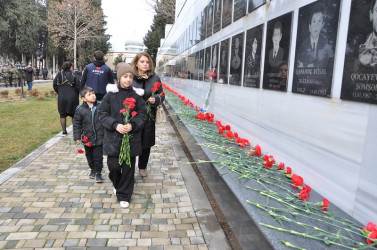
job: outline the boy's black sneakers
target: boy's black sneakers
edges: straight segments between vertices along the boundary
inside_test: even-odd
[[[103,179],[100,172],[95,174],[95,178],[97,183],[102,183],[103,181]]]
[[[90,174],[89,175],[90,179],[94,179],[95,178],[95,174],[94,170],[91,170]]]

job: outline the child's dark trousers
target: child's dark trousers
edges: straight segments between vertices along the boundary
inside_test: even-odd
[[[103,146],[101,145],[97,146],[91,146],[93,147],[84,146],[85,148],[85,153],[88,163],[89,166],[92,171],[93,169],[95,173],[101,173],[101,172],[103,168]]]

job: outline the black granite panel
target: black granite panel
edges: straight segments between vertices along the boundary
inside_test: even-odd
[[[375,0],[353,0],[351,4],[351,9],[347,41],[347,46],[344,65],[343,77],[341,95],[341,99],[351,100],[361,102],[377,104],[377,27],[377,5]]]
[[[296,53],[293,78],[292,92],[327,97],[331,97],[331,90],[333,71],[335,49],[336,45],[339,14],[340,0],[320,0],[299,9],[298,28],[297,32]]]
[[[242,60],[243,50],[244,32],[232,37],[231,62],[230,63],[230,72],[229,83],[233,85],[241,85],[241,80]]]
[[[267,22],[267,31],[264,68],[263,87],[265,89],[278,90],[282,91],[286,91],[286,81],[282,80],[279,73],[281,68],[288,69],[288,59],[291,41],[291,34],[292,12],[283,15]]]
[[[230,39],[226,39],[226,40],[221,41],[220,49],[219,74],[219,83],[228,84],[228,70],[229,52],[229,47]]]
[[[248,30],[246,34],[245,58],[244,69],[244,87],[251,87],[260,88],[260,71],[261,55],[262,39],[263,29],[264,25],[262,24],[258,26]]]

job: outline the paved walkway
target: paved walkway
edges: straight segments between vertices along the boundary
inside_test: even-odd
[[[104,183],[100,184],[88,178],[89,171],[85,155],[77,153],[78,147],[73,144],[71,130],[67,137],[56,136],[20,162],[0,175],[0,249],[14,248],[31,249],[157,249],[230,249],[229,244],[217,221],[206,219],[214,217],[213,212],[190,165],[185,164],[187,160],[169,122],[157,125],[157,145],[152,148],[150,164],[148,168],[149,177],[143,178],[136,172],[136,184],[129,209],[122,209],[112,193],[112,184],[108,177],[108,171],[106,163],[103,171]]]

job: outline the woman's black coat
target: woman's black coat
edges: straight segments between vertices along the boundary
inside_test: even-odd
[[[104,128],[104,132],[103,151],[104,155],[113,156],[119,156],[120,152],[121,143],[123,135],[116,131],[117,124],[124,124],[124,116],[119,111],[124,108],[123,102],[127,98],[135,98],[136,100],[135,106],[130,113],[136,110],[137,114],[129,123],[132,125],[132,130],[129,134],[131,135],[130,142],[130,156],[136,156],[140,155],[142,151],[141,144],[141,132],[147,119],[147,113],[144,100],[130,87],[128,88],[122,88],[118,85],[119,92],[108,92],[104,97],[98,109],[100,121]]]
[[[74,114],[76,109],[79,104],[79,87],[75,79],[71,70],[59,71],[53,81],[53,87],[56,93],[58,93],[58,108],[59,114]]]
[[[149,148],[155,145],[155,124],[156,110],[157,106],[161,104],[164,101],[165,97],[160,95],[163,91],[162,85],[155,93],[155,103],[152,105],[151,103],[151,112],[153,116],[153,120],[148,118],[146,123],[142,132],[142,148]],[[132,86],[136,88],[140,88],[144,89],[144,93],[143,98],[145,103],[147,103],[147,100],[151,97],[152,93],[151,88],[155,87],[154,86],[155,82],[161,83],[159,76],[154,74],[147,79],[140,78],[135,75],[134,80],[133,78]]]

